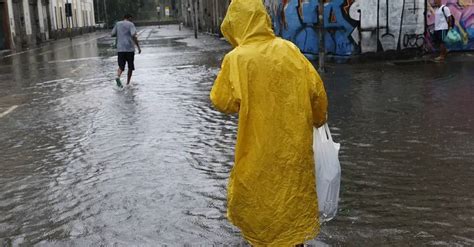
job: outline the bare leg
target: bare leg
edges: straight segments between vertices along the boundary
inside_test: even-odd
[[[119,68],[117,72],[117,78],[120,78],[122,73],[124,72]]]
[[[444,61],[447,55],[447,49],[445,45],[446,44],[440,44],[439,48],[440,52],[440,55],[434,59],[437,61]]]
[[[118,87],[122,88],[123,86],[120,79],[121,75],[123,71],[123,69],[122,71],[120,67],[117,72],[117,76],[116,81]]]
[[[128,69],[127,84],[128,86],[130,83],[133,72],[133,71],[134,70]]]
[[[440,57],[443,61],[446,58],[447,54],[447,49],[445,44],[441,44],[440,47]]]

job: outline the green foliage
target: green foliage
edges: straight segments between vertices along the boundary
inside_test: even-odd
[[[124,15],[126,14],[130,14],[134,16],[134,17],[138,17],[140,7],[143,5],[144,0],[106,0],[108,5],[108,14],[109,24],[113,24],[117,21],[122,20]]]
[[[96,8],[99,7],[99,11],[95,12],[100,14],[99,20],[103,20],[107,19],[107,23],[109,27],[113,26],[115,22],[122,20],[125,14],[130,14],[135,17],[139,17],[139,11],[141,7],[145,5],[146,0],[94,0]],[[108,11],[105,14],[105,9]]]
[[[96,9],[96,20],[100,20],[100,22],[104,22],[105,19],[107,19],[107,23],[109,28],[113,26],[116,22],[122,20],[125,14],[130,14],[134,16],[134,20],[139,21],[149,21],[158,20],[158,14],[155,8],[160,5],[162,8],[161,16],[161,20],[172,19],[176,18],[177,9],[180,5],[180,0],[94,0],[94,5]],[[171,7],[170,17],[164,17],[165,6]],[[107,16],[105,16],[105,7],[107,10]],[[106,8],[104,5],[105,2]]]

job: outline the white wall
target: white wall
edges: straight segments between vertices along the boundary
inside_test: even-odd
[[[88,4],[89,16],[90,22],[89,20],[90,26],[95,26],[94,8],[94,5],[92,0],[88,0]]]
[[[95,13],[94,2],[93,0],[88,0],[90,8],[91,14],[90,12],[91,20],[91,25],[94,26],[96,25],[95,17]]]
[[[12,36],[15,36],[15,25],[13,11],[12,0],[7,0],[8,12],[9,19],[10,29]]]
[[[59,10],[57,0],[50,0],[50,14],[52,30],[58,30],[58,26],[60,30]]]
[[[72,21],[74,25],[73,27],[85,27],[88,23],[90,27],[91,26],[95,25],[93,0],[69,0],[69,3],[72,3],[73,15]],[[61,30],[61,15],[59,12],[61,7],[63,23],[64,28],[67,28],[67,20],[65,16],[65,6],[66,0],[51,0],[50,3],[51,19],[52,29],[54,30],[58,29],[55,27],[58,26]],[[57,13],[53,12],[56,6]]]
[[[84,26],[94,26],[95,24],[94,16],[93,1],[91,0],[83,0],[83,18],[82,16]]]
[[[27,35],[31,35],[32,33],[31,21],[29,7],[29,1],[27,0],[23,0],[23,10],[24,18],[26,33]]]
[[[78,24],[79,20],[79,19],[77,15],[76,16],[78,9],[78,2],[80,1],[75,0],[71,0],[70,2],[72,5],[72,15],[73,15],[71,19],[72,19],[72,27],[74,27],[75,28],[81,26]]]
[[[349,12],[350,18],[360,23],[360,27],[356,27],[351,37],[360,45],[362,53],[369,52],[377,52],[378,41],[381,44],[383,51],[391,50],[395,50],[400,46],[401,50],[407,48],[403,42],[404,38],[413,35],[422,35],[424,31],[424,0],[414,0],[410,1],[394,0],[388,1],[366,0],[355,0],[350,7]]]
[[[16,34],[15,31],[15,26],[14,17],[13,13],[12,0],[7,0],[7,2],[8,10],[7,8],[8,13],[10,29],[10,34],[11,32],[10,39],[10,43],[12,47],[10,48],[14,49],[15,48],[15,44],[13,39]]]
[[[45,32],[45,18],[43,12],[43,6],[41,2],[41,0],[37,0],[37,4],[38,14],[39,22],[40,32],[43,33]]]
[[[49,38],[49,31],[47,27],[48,23],[47,14],[47,6],[45,5],[43,5],[40,11],[44,14],[43,15],[42,21],[43,19],[44,32],[46,40],[50,39]]]
[[[85,26],[84,15],[84,9],[85,11],[84,3],[85,2],[81,1],[79,7],[80,5],[80,13],[78,13],[81,19],[80,24],[81,22],[81,27],[84,27]]]

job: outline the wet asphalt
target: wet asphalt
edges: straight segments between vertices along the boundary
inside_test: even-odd
[[[115,86],[116,54],[112,47],[113,39],[102,31],[68,40],[59,40],[22,53],[6,55],[0,61],[0,246],[68,246],[245,245],[237,229],[230,225],[225,217],[226,183],[233,164],[233,147],[235,142],[237,117],[223,115],[212,108],[208,96],[223,57],[231,48],[224,40],[202,35],[196,41],[189,30],[179,30],[178,26],[142,27],[140,31],[143,53],[136,56],[136,70],[130,87],[121,90]],[[323,75],[330,101],[330,124],[334,137],[342,146],[340,157],[343,172],[339,215],[336,219],[324,225],[320,237],[310,243],[320,246],[418,246],[422,245],[467,246],[474,244],[474,107],[474,57],[470,54],[453,54],[446,63],[404,62],[378,62],[351,64],[329,64],[327,72]]]

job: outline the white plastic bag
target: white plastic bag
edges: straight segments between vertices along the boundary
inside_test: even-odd
[[[340,148],[340,144],[333,141],[328,125],[326,124],[318,129],[314,128],[313,148],[315,157],[316,169],[316,189],[317,189],[320,217],[321,222],[329,221],[335,217],[337,213],[341,178],[341,168],[338,156]]]

